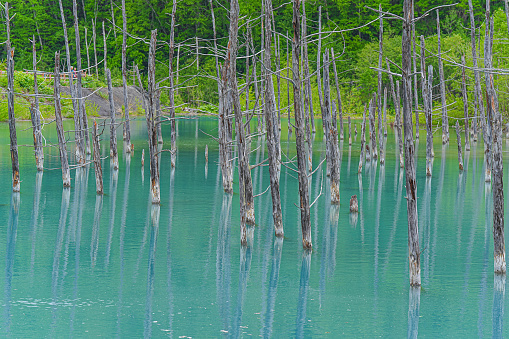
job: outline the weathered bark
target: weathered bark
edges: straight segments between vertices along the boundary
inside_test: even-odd
[[[93,35],[92,36],[94,52],[94,66],[95,70],[96,78],[98,78],[98,67],[97,50],[97,46],[96,23],[96,19],[92,20]]]
[[[106,38],[104,22],[103,20],[102,24],[103,42],[103,56],[104,70],[104,74],[106,74],[107,64],[107,49]]]
[[[280,140],[281,122],[281,66],[281,60],[280,43],[280,39],[279,35],[276,36],[274,32],[275,38],[277,37],[277,43],[275,49],[277,54],[276,59],[276,64],[275,62],[276,69],[277,91],[277,107],[278,127],[278,140]],[[279,161],[281,157],[281,155],[280,154],[279,157]],[[272,17],[273,21],[275,19]],[[273,16],[273,12],[272,11],[272,16]],[[274,22],[274,26],[275,28],[275,24]],[[279,141],[277,144],[279,145]],[[279,149],[280,151],[280,146]]]
[[[463,166],[462,149],[461,138],[459,128],[459,124],[457,120],[456,122],[456,130],[457,138],[458,150],[458,154],[459,170],[462,171],[463,171]]]
[[[306,123],[307,135],[309,152],[308,157],[308,161],[310,161],[312,150],[310,135],[311,129],[314,134],[316,130],[315,127],[314,116],[311,87],[311,82],[309,69],[309,65],[307,35],[307,22],[305,6],[305,2],[303,0],[302,5],[302,56],[304,84],[304,97],[306,113],[306,122],[309,117],[311,126]],[[321,85],[319,81],[319,91],[321,91]],[[318,60],[322,57],[318,54]],[[320,45],[320,41],[319,39],[319,47]],[[307,169],[311,170],[311,167]],[[321,6],[320,9],[321,12]]]
[[[237,85],[236,70],[236,63],[238,48],[238,31],[239,7],[238,0],[231,0],[229,38],[227,56],[225,63],[227,67],[227,77],[228,85],[227,89],[231,94],[235,119],[235,125],[238,154],[239,188],[241,221],[241,243],[243,246],[247,245],[247,233],[246,224],[255,224],[254,208],[253,193],[251,175],[249,163],[249,155],[246,148],[245,132]]]
[[[123,24],[122,54],[122,76],[123,84],[124,106],[124,115],[125,119],[124,130],[124,138],[126,145],[125,151],[129,154],[131,150],[130,133],[129,102],[127,88],[127,58],[126,54],[127,42],[127,21],[125,4],[125,0],[122,0],[122,16]]]
[[[7,93],[8,105],[9,133],[10,131],[10,150],[12,169],[12,188],[13,192],[20,192],[20,181],[18,151],[16,128],[15,124],[14,103],[14,61],[13,59],[14,51],[11,46],[10,35],[10,26],[9,5],[8,1],[5,5],[5,11],[7,34],[7,71],[8,89]]]
[[[59,142],[59,152],[61,163],[62,173],[63,187],[70,187],[70,174],[68,160],[67,156],[66,141],[63,128],[61,108],[60,93],[60,74],[59,67],[60,59],[60,55],[57,51],[55,55],[54,88],[54,94],[55,116],[56,125],[58,142]]]
[[[426,175],[431,177],[432,173],[433,144],[432,125],[432,92],[433,66],[429,64],[428,78],[427,82],[423,77],[423,84],[422,88],[423,92],[423,99],[426,122],[426,129],[427,133],[426,142]]]
[[[330,184],[331,204],[340,204],[340,198],[339,184],[340,180],[340,168],[339,153],[338,138],[337,123],[335,124],[331,122],[332,114],[330,87],[330,78],[329,73],[330,63],[328,50],[326,50],[323,57],[324,71],[323,69],[324,105],[324,109],[322,118],[323,124],[328,125],[324,129],[329,132],[326,135],[326,140],[329,145],[330,152],[327,161],[330,162]]]
[[[31,118],[33,133],[34,146],[34,150],[36,165],[38,171],[42,171],[44,166],[44,155],[42,143],[41,123],[39,105],[39,96],[37,74],[37,61],[35,39],[35,34],[32,39],[33,55],[33,61],[34,83],[34,100],[31,106],[30,113],[31,111]]]
[[[269,169],[271,190],[272,202],[272,213],[276,237],[283,237],[284,233],[283,230],[281,204],[278,169],[279,164],[276,143],[280,143],[276,129],[278,129],[275,101],[273,100],[274,96],[274,90],[271,71],[271,26],[272,0],[264,0],[265,6],[265,39],[264,58],[265,80],[266,84],[265,89],[265,115],[268,155],[269,159]]]
[[[77,7],[76,0],[73,0],[73,5],[74,27],[75,32],[76,52],[76,75],[77,79],[76,84],[76,90],[78,110],[80,119],[84,145],[83,149],[86,151],[86,154],[91,154],[89,135],[88,128],[88,124],[87,115],[85,107],[85,102],[83,98],[82,85],[82,76],[81,53],[81,44],[78,21]],[[78,159],[79,163],[85,163],[85,158],[81,159]]]
[[[79,113],[80,110],[76,92],[76,88],[73,83],[73,75],[74,73],[71,64],[69,43],[65,18],[62,2],[62,0],[59,0],[59,4],[62,23],[64,35],[64,40],[66,52],[66,56],[68,75],[72,102],[74,115],[74,119],[75,141],[76,148],[75,153],[77,162],[81,164],[84,163],[85,157],[85,147],[82,128],[82,124],[81,117]]]
[[[158,85],[157,87],[156,92],[156,126],[157,134],[158,144],[163,144],[162,130],[161,125],[161,103],[160,105],[161,99],[160,101],[161,91]]]
[[[155,124],[156,96],[155,67],[156,40],[157,30],[152,30],[150,44],[148,62],[148,98],[146,114],[147,127],[149,144],[150,166],[151,182],[152,204],[160,204],[160,193],[159,170],[159,157],[157,147],[157,130]]]
[[[98,133],[98,129],[96,121],[94,119],[93,136],[93,156],[95,173],[96,185],[96,194],[103,194],[103,177],[101,164],[100,153],[99,138]]]
[[[352,140],[351,123],[351,118],[352,117],[348,116],[348,125],[349,137],[348,141],[350,146],[352,145]]]
[[[411,95],[411,84],[410,80],[411,66],[411,0],[405,0],[403,7],[404,19],[403,23],[402,44],[402,68],[403,90],[403,113],[405,140],[405,161],[406,183],[407,214],[408,218],[408,240],[410,286],[418,286],[421,284],[419,238],[417,212],[417,193],[415,159],[414,152],[412,118]]]
[[[379,32],[379,47],[378,66],[379,70],[377,76],[378,74],[378,89],[377,94],[378,102],[377,100],[378,123],[378,137],[380,145],[380,152],[383,152],[381,144],[383,143],[382,138],[383,138],[382,133],[382,121],[381,117],[382,107],[382,72],[381,70],[383,66],[383,17],[380,17]],[[379,3],[379,10],[382,11],[382,7]],[[374,145],[375,155],[376,158],[376,145]]]
[[[317,59],[317,78],[318,90],[318,94],[320,105],[321,110],[323,110],[323,98],[321,86],[322,86],[321,73],[321,67],[320,63],[321,55],[321,18],[322,8],[320,5],[319,9],[318,18],[318,38]]]
[[[310,214],[309,194],[308,189],[307,166],[304,140],[305,136],[304,125],[304,117],[301,105],[301,79],[299,69],[299,62],[300,42],[299,33],[300,25],[299,14],[300,0],[293,0],[293,30],[294,36],[292,42],[292,61],[294,105],[295,119],[296,144],[297,156],[300,203],[302,238],[303,247],[310,250],[312,247],[311,235]]]
[[[465,65],[466,65],[465,61],[465,57],[466,56],[462,55],[461,60],[463,66],[462,69],[462,89],[464,112],[465,124],[464,122],[465,136],[465,151],[469,151],[470,149],[469,132],[469,123],[468,102],[467,89],[466,84]]]
[[[85,45],[86,49],[87,63],[87,70],[90,70],[90,55],[89,50],[88,33],[88,29],[85,25]]]
[[[418,91],[418,80],[417,69],[416,62],[417,64],[416,48],[416,44],[415,40],[416,36],[415,29],[415,22],[413,21],[414,17],[414,2],[412,2],[412,49],[413,55],[412,57],[413,61],[414,83],[413,82],[414,88],[414,94],[413,99],[415,112],[415,116],[416,122],[415,121],[416,131],[416,139],[419,139],[419,114]]]
[[[438,59],[439,74],[440,84],[440,90],[442,110],[442,143],[445,144],[449,141],[449,130],[446,99],[445,84],[443,67],[443,63],[441,55],[441,37],[439,16],[439,12],[440,11],[436,10],[437,18],[437,25],[438,47],[438,53],[437,51]]]
[[[174,97],[175,93],[175,87],[173,65],[173,57],[175,49],[175,29],[176,13],[177,1],[174,1],[172,9],[171,19],[170,40],[169,63],[169,79],[170,83],[169,96],[169,100],[170,108],[169,106],[170,119],[171,158],[171,166],[175,168],[176,162],[176,154],[177,150],[176,141],[176,134],[175,101]],[[216,69],[217,75],[219,78],[219,72],[217,64],[217,53],[216,56]],[[215,38],[215,28],[214,31],[214,39],[215,53],[217,48]],[[215,21],[214,24],[215,27]]]
[[[380,164],[385,164],[384,142],[383,129],[386,123],[385,119],[386,117],[387,97],[387,89],[388,88],[384,87],[383,104],[383,119],[384,121],[382,125],[380,122],[382,119],[380,112],[378,117],[379,123],[379,134],[378,132],[379,138],[380,160]]]
[[[375,120],[376,100],[376,96],[374,93],[373,104],[373,109],[369,111],[369,134],[371,145],[371,152],[373,160],[377,159],[377,154],[376,133]]]
[[[486,171],[485,176],[485,182],[491,182],[492,156],[492,119],[487,118],[483,135],[484,136],[485,162]],[[491,26],[490,13],[490,4],[488,0],[486,3],[486,18],[485,20],[486,26],[484,44],[485,51],[484,52],[484,68],[489,70],[492,66],[492,33],[493,27]],[[492,97],[493,76],[489,72],[485,71],[486,97],[487,103],[487,108],[486,113],[489,114],[490,107],[488,107],[491,101]],[[478,100],[482,102],[482,99]]]
[[[392,74],[388,73],[391,88],[391,92],[395,109],[395,118],[396,136],[399,148],[400,167],[403,167],[404,162],[403,159],[402,133],[401,129],[400,120],[400,106],[399,95],[396,95],[396,93]],[[387,68],[390,72],[390,65],[388,60],[386,59]],[[399,84],[398,87],[399,90]]]
[[[344,134],[343,117],[342,104],[341,95],[339,87],[338,75],[337,73],[336,62],[333,48],[331,48],[331,52],[332,62],[335,80],[337,100],[337,110],[339,118],[339,136],[340,140],[344,140]]]
[[[475,97],[476,103],[480,113],[481,118],[481,122],[480,122],[484,138],[485,132],[485,113],[484,104],[482,98],[480,75],[478,69],[478,64],[475,37],[475,33],[476,29],[473,11],[472,0],[468,0],[470,21],[471,45],[473,61],[474,83],[475,92]],[[474,136],[478,135],[477,134],[477,118],[474,122],[475,133]]]
[[[110,69],[106,69],[106,74],[108,89],[109,102],[110,108],[110,161],[113,168],[115,171],[119,168],[117,147],[116,128],[116,122],[115,117],[116,111],[113,96],[111,77]]]
[[[365,149],[365,144],[366,140],[365,139],[366,119],[366,112],[368,108],[366,105],[363,114],[363,120],[361,130],[361,149],[359,162],[358,171],[359,174],[362,173],[362,170],[364,158],[365,154],[364,155]],[[370,105],[370,108],[372,104],[370,99],[369,107]]]
[[[287,81],[286,85],[287,89],[287,115],[288,135],[291,136],[292,134],[292,128],[290,116],[290,63],[289,59],[290,55],[289,46],[289,35],[287,31],[286,38],[287,46],[286,50],[287,60],[286,66],[287,64],[287,76],[286,74]]]

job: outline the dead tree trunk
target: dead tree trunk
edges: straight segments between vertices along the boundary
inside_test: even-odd
[[[103,179],[101,163],[100,154],[99,138],[98,133],[98,129],[96,121],[94,119],[93,138],[93,156],[95,173],[96,185],[96,194],[103,194]]]
[[[380,145],[382,145],[382,122],[381,118],[382,104],[382,72],[381,70],[383,66],[383,17],[381,17],[379,21],[380,21],[379,28],[379,47],[378,66],[379,70],[378,71],[378,87],[377,96],[378,102],[377,100],[378,123],[378,137]],[[376,158],[376,140],[374,146],[375,154],[374,152]],[[382,7],[379,3],[379,10],[382,11]],[[380,152],[383,153],[382,146],[380,147]]]
[[[159,156],[157,148],[157,129],[155,124],[156,96],[155,67],[156,40],[157,30],[152,30],[151,35],[148,63],[148,98],[146,115],[148,136],[149,145],[150,165],[151,182],[152,204],[160,204],[160,193],[159,170]]]
[[[423,84],[422,88],[423,92],[423,99],[426,122],[426,129],[427,133],[426,144],[426,175],[431,177],[432,173],[433,144],[432,125],[432,88],[433,70],[433,66],[429,65],[428,78],[427,82],[424,76],[423,80]],[[422,37],[421,44],[423,40],[423,37]]]
[[[106,74],[107,66],[107,51],[106,36],[105,32],[104,21],[102,23],[103,42],[103,56],[104,70],[104,74]]]
[[[238,47],[237,43],[238,35],[238,31],[239,7],[238,0],[231,0],[229,39],[227,57],[224,65],[228,67],[227,72],[228,86],[227,90],[231,93],[235,118],[235,122],[236,136],[238,151],[239,191],[240,199],[241,227],[241,242],[243,246],[247,245],[247,233],[246,224],[254,224],[255,222],[252,183],[249,162],[249,155],[246,149],[245,133],[239,96],[237,85],[236,70],[236,62]]]
[[[321,67],[320,63],[321,55],[321,18],[322,8],[320,5],[319,9],[318,20],[318,40],[317,61],[317,76],[318,92],[320,107],[323,112],[323,98],[321,86],[322,86],[321,73]]]
[[[415,115],[416,123],[415,121],[416,131],[416,139],[419,139],[419,114],[418,91],[418,84],[417,67],[416,44],[415,40],[416,36],[415,30],[414,13],[414,2],[412,2],[412,49],[413,55],[412,57],[413,61],[414,83],[414,94],[413,99],[414,103]]]
[[[417,212],[417,193],[415,159],[414,152],[411,99],[411,83],[410,79],[411,69],[411,0],[405,0],[403,7],[404,19],[403,23],[402,44],[402,68],[403,90],[403,115],[405,134],[405,161],[406,183],[407,210],[408,222],[408,239],[409,261],[410,286],[418,286],[421,284],[420,269],[420,261],[419,238]]]
[[[41,122],[40,116],[39,101],[39,96],[37,76],[37,61],[35,39],[35,34],[32,41],[33,53],[33,61],[34,83],[34,101],[31,107],[31,119],[33,131],[34,147],[34,151],[36,162],[37,170],[42,172],[44,161],[44,155],[42,143]]]
[[[373,97],[373,110],[370,109],[369,114],[369,133],[371,145],[371,152],[373,160],[374,162],[377,157],[377,149],[376,138],[375,117],[375,113],[376,107],[375,109],[376,101],[376,94],[374,94]]]
[[[449,129],[448,120],[446,99],[445,84],[443,67],[443,63],[441,55],[441,34],[440,29],[439,10],[436,11],[437,17],[437,24],[438,46],[438,65],[439,69],[440,89],[441,100],[442,110],[442,143],[445,144],[449,141]]]
[[[304,87],[304,97],[306,113],[310,119],[311,125],[311,130],[309,126],[305,126],[308,131],[307,135],[309,152],[308,157],[311,158],[312,148],[311,144],[312,144],[310,133],[311,131],[315,134],[316,128],[315,130],[314,115],[312,97],[311,86],[311,82],[309,69],[309,65],[307,37],[307,22],[305,6],[305,2],[302,2],[302,16],[303,20],[302,25],[302,39],[303,59],[302,61],[303,65]],[[320,88],[321,84],[319,84],[319,91],[321,90]],[[320,59],[320,53],[317,58]]]
[[[88,33],[88,29],[85,25],[85,43],[87,59],[87,70],[90,70],[90,55],[89,50]]]
[[[365,138],[366,120],[366,115],[367,107],[366,105],[363,114],[363,120],[361,130],[361,147],[359,163],[358,170],[358,174],[362,173],[362,170],[365,153],[365,142],[366,142]],[[371,108],[372,103],[370,99],[369,107]]]
[[[82,76],[81,53],[81,45],[78,21],[77,7],[76,0],[73,0],[73,8],[74,24],[76,47],[76,75],[77,79],[76,86],[77,103],[79,108],[78,110],[81,121],[82,134],[84,139],[84,145],[83,149],[86,151],[86,154],[91,154],[88,126],[87,114],[85,108],[85,102],[83,98],[82,85]],[[81,163],[85,163],[85,159],[83,157]]]
[[[461,137],[460,135],[459,124],[457,120],[455,125],[457,137],[458,154],[459,170],[462,171],[463,171],[463,165],[462,150]]]
[[[271,189],[273,218],[276,237],[283,237],[284,234],[283,229],[280,192],[279,187],[279,181],[278,168],[279,164],[276,143],[280,143],[276,131],[279,127],[277,123],[276,109],[274,99],[274,91],[271,68],[271,26],[272,0],[264,0],[265,6],[265,37],[264,56],[265,80],[266,84],[265,89],[265,115],[268,155],[269,157],[269,168]]]
[[[339,86],[337,70],[336,66],[336,62],[333,48],[331,48],[331,52],[332,62],[335,80],[337,99],[337,110],[339,117],[339,136],[340,140],[344,140],[344,133],[343,120],[342,103],[340,91]]]
[[[469,132],[469,123],[468,102],[467,89],[466,84],[465,65],[466,65],[465,61],[465,57],[466,56],[462,55],[461,60],[463,66],[462,69],[462,88],[464,112],[465,124],[464,122],[465,134],[465,151],[469,151],[470,149]]]
[[[171,19],[170,40],[169,63],[169,79],[170,83],[169,96],[170,125],[171,132],[170,140],[171,138],[171,166],[175,168],[176,162],[176,155],[177,151],[176,140],[176,131],[175,108],[175,101],[174,97],[175,93],[175,87],[173,65],[173,57],[175,49],[175,31],[176,11],[177,1],[174,1],[172,9]],[[215,39],[215,27],[214,29],[214,38],[215,54],[217,51],[217,47]],[[217,62],[217,55],[216,57],[216,64]],[[219,71],[217,75],[219,78]],[[217,63],[215,67],[218,67]]]
[[[492,154],[491,150],[492,146],[492,120],[488,118],[485,124],[484,136],[485,152],[485,163],[486,169],[485,178],[485,182],[491,182]],[[486,25],[484,47],[485,48],[484,55],[484,68],[489,70],[492,66],[492,55],[491,57],[492,49],[492,37],[493,33],[490,32],[494,29],[491,27],[490,12],[490,4],[488,0],[486,3]],[[487,106],[490,102],[491,98],[491,86],[493,85],[492,80],[492,75],[488,72],[485,71],[486,96],[487,102]],[[487,107],[487,111],[491,108]]]
[[[122,17],[123,23],[122,56],[122,77],[123,83],[124,105],[124,115],[125,119],[124,132],[124,138],[126,145],[125,151],[129,154],[131,150],[130,133],[129,103],[127,88],[127,58],[126,54],[127,42],[127,21],[125,5],[125,0],[122,0]]]
[[[110,108],[110,156],[111,164],[114,170],[116,170],[119,168],[117,147],[116,128],[116,121],[115,116],[116,112],[113,98],[113,94],[111,77],[111,73],[109,69],[107,69],[106,74],[108,89],[109,102]]]
[[[338,143],[338,139],[337,122],[336,124],[331,121],[332,113],[330,87],[330,78],[329,73],[330,63],[328,50],[326,50],[323,57],[324,71],[323,71],[324,103],[324,108],[323,123],[328,126],[324,129],[330,131],[326,136],[330,151],[327,160],[330,164],[330,184],[331,204],[340,204],[340,192],[339,188],[340,176],[339,148]]]
[[[287,64],[286,62],[287,68],[287,77],[286,75],[287,81],[287,117],[288,131],[288,135],[291,136],[292,132],[292,128],[290,116],[290,63],[289,58],[290,54],[289,47],[289,35],[287,30],[286,38],[287,46],[286,51],[287,49]],[[254,67],[256,68],[255,64]]]
[[[54,85],[54,94],[55,116],[57,134],[59,145],[59,153],[61,162],[63,186],[66,187],[70,187],[70,174],[68,160],[67,156],[66,141],[63,128],[61,108],[60,93],[60,71],[59,73],[60,56],[59,52],[55,52],[55,57]]]
[[[95,70],[96,78],[98,78],[98,68],[97,49],[97,44],[96,23],[96,19],[94,19],[93,21],[92,19],[93,33],[92,38],[93,42],[94,54],[94,66]]]
[[[391,92],[393,100],[395,111],[395,119],[396,135],[398,143],[399,149],[400,167],[403,167],[404,160],[403,159],[402,132],[401,130],[400,119],[400,105],[399,98],[396,94],[393,78],[392,74],[388,73],[391,88]],[[390,72],[390,65],[388,60],[386,58],[387,68]]]
[[[380,122],[382,119],[380,112],[378,117],[379,121],[379,134],[378,132],[379,138],[380,160],[380,164],[385,164],[384,144],[384,140],[383,131],[382,131],[385,125],[386,110],[387,102],[387,89],[385,86],[384,90],[383,101],[383,116],[384,122],[382,125]]]
[[[307,169],[306,155],[304,142],[305,138],[304,123],[304,118],[301,103],[301,79],[299,69],[299,62],[300,42],[299,33],[300,25],[299,14],[300,0],[293,0],[293,29],[294,37],[292,41],[292,61],[293,85],[295,121],[296,143],[298,170],[301,220],[302,238],[303,247],[306,249],[312,249],[311,233],[310,214]]]
[[[481,126],[483,133],[483,138],[485,134],[485,113],[484,106],[482,98],[481,85],[480,75],[478,69],[478,60],[476,48],[475,35],[476,30],[474,16],[473,11],[472,0],[468,0],[469,9],[471,40],[471,45],[473,61],[474,82],[475,92],[475,99],[477,103],[478,108],[480,112],[481,120]],[[477,120],[474,120],[475,125],[475,129],[477,129]],[[477,135],[475,133],[474,137]]]
[[[66,24],[62,2],[62,0],[59,0],[59,4],[62,23],[64,35],[64,39],[66,51],[66,56],[68,75],[73,108],[74,115],[74,119],[75,139],[76,149],[75,153],[77,162],[81,164],[84,163],[85,157],[85,147],[83,135],[82,124],[81,117],[79,113],[79,103],[77,99],[76,88],[73,83],[73,75],[74,73],[71,64],[69,43]]]
[[[15,124],[14,103],[14,61],[13,59],[14,51],[11,46],[10,35],[10,22],[11,18],[9,15],[9,5],[8,1],[5,5],[5,11],[7,34],[7,69],[8,91],[7,95],[8,101],[8,113],[10,137],[10,151],[12,167],[12,188],[13,192],[20,192],[20,180],[19,167],[18,150],[16,128]]]
[[[352,145],[352,140],[351,123],[351,118],[352,117],[348,116],[348,127],[349,137],[348,141],[350,146]]]

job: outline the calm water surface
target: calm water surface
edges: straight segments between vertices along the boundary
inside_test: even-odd
[[[151,206],[149,196],[149,167],[145,123],[142,119],[133,124],[134,155],[120,155],[120,171],[110,171],[109,159],[103,161],[105,195],[96,196],[93,166],[72,171],[72,189],[63,189],[57,148],[45,147],[45,172],[36,173],[32,147],[20,147],[21,194],[11,196],[11,175],[7,124],[0,124],[0,272],[0,335],[15,337],[87,337],[96,335],[127,337],[338,337],[411,336],[444,337],[509,336],[505,325],[505,281],[493,275],[492,204],[491,190],[483,181],[483,147],[481,141],[464,155],[465,172],[458,174],[456,138],[452,136],[450,145],[442,148],[437,135],[432,179],[425,178],[425,138],[422,130],[417,155],[418,211],[421,249],[422,290],[416,291],[408,286],[407,247],[407,226],[404,175],[397,162],[394,133],[388,132],[386,166],[366,163],[362,177],[357,175],[360,145],[360,137],[349,147],[347,143],[341,144],[341,207],[330,206],[328,182],[323,165],[310,180],[311,202],[319,196],[311,209],[313,253],[303,253],[301,242],[296,173],[282,167],[281,184],[285,238],[281,243],[274,239],[269,192],[255,199],[257,225],[252,229],[250,247],[240,248],[238,185],[235,180],[233,197],[223,194],[219,169],[217,144],[202,132],[217,135],[217,124],[213,119],[179,120],[178,156],[176,169],[171,170],[169,153],[163,153],[161,161],[161,206]],[[252,171],[255,194],[263,192],[269,185],[268,167],[259,166]],[[264,140],[254,138],[252,142],[252,165],[266,157]],[[17,122],[19,144],[31,145],[32,139],[28,122]],[[316,167],[324,157],[322,135],[318,131],[314,144],[313,162]],[[348,213],[348,200],[353,193],[358,195],[360,212],[355,218]],[[288,141],[283,130],[282,151],[290,158],[295,156],[294,138]],[[51,123],[43,132],[48,144],[56,142],[55,126]],[[101,145],[104,158],[110,153],[107,128]],[[146,165],[141,167],[141,149],[146,153]],[[162,132],[169,142],[169,131],[165,125]],[[204,151],[208,144],[209,162],[205,162]],[[505,189],[507,198],[508,177],[506,169]],[[67,122],[66,129],[72,129],[72,122]]]

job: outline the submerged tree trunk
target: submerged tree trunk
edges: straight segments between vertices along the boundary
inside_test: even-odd
[[[295,119],[296,144],[297,156],[300,203],[302,239],[304,249],[312,249],[310,215],[307,169],[306,155],[304,142],[305,138],[304,123],[304,118],[301,103],[301,81],[299,69],[299,62],[300,42],[299,33],[300,25],[299,14],[300,0],[293,0],[293,30],[294,36],[292,42],[292,61],[294,105]]]
[[[449,141],[449,130],[446,99],[445,84],[443,67],[443,63],[441,53],[441,36],[440,31],[439,10],[436,11],[437,17],[437,24],[438,46],[438,65],[439,69],[440,89],[441,100],[442,110],[442,143],[445,144]]]
[[[402,68],[403,90],[403,113],[405,140],[405,161],[406,183],[407,214],[408,218],[408,243],[410,286],[417,286],[421,285],[419,238],[417,212],[417,191],[413,135],[411,97],[411,81],[410,81],[411,67],[411,0],[405,0],[403,7],[404,17],[402,39]]]
[[[115,106],[113,98],[113,94],[110,69],[106,69],[106,74],[108,89],[109,102],[110,108],[110,158],[111,164],[114,170],[116,170],[119,168],[117,147],[116,128],[115,114],[116,114]]]
[[[351,118],[352,117],[348,116],[348,126],[349,138],[348,143],[349,141],[349,146],[353,145],[352,144],[352,140],[351,123]]]
[[[125,151],[129,154],[131,150],[130,133],[129,102],[127,88],[127,58],[126,54],[127,42],[127,20],[126,15],[125,0],[122,0],[122,14],[123,24],[122,55],[122,77],[123,83],[124,105],[124,115],[125,119],[124,132],[124,138],[126,146]]]
[[[159,170],[159,156],[157,148],[157,129],[155,123],[156,96],[155,67],[156,40],[157,30],[153,30],[151,33],[151,38],[149,51],[148,64],[148,98],[146,115],[148,136],[149,145],[150,165],[151,182],[152,204],[160,204],[160,193]]]
[[[170,114],[171,146],[171,166],[175,168],[176,162],[176,154],[177,150],[176,141],[176,131],[175,108],[175,101],[174,97],[175,93],[175,87],[173,67],[173,57],[175,49],[175,29],[176,13],[177,1],[174,1],[172,9],[171,19],[170,40],[169,63],[169,79],[170,83],[169,96],[169,103],[170,105],[169,110]],[[216,46],[215,40],[214,41],[214,46]],[[215,38],[215,32],[213,37]]]
[[[37,170],[42,172],[44,165],[44,155],[42,143],[41,122],[40,115],[41,117],[39,106],[39,96],[37,74],[37,59],[36,55],[35,34],[32,39],[33,55],[33,61],[34,83],[34,101],[32,105],[30,110],[31,114],[31,119],[33,131],[34,151],[36,162]]]
[[[461,138],[459,128],[459,124],[457,120],[456,122],[456,130],[457,138],[458,150],[458,154],[459,170],[462,171],[463,171],[463,166],[462,149]]]
[[[432,88],[433,70],[433,66],[429,64],[428,78],[427,82],[423,77],[423,84],[422,88],[423,92],[423,99],[426,122],[427,139],[426,137],[426,175],[431,177],[432,173],[433,144],[432,125]]]
[[[387,103],[387,89],[388,88],[384,87],[383,104],[383,114],[380,114],[380,111],[378,117],[379,123],[378,127],[379,127],[378,135],[379,137],[379,144],[380,160],[380,164],[384,164],[385,162],[384,143],[383,128],[385,124],[386,111]],[[382,120],[382,115],[383,115],[384,123],[379,122]]]
[[[55,57],[54,85],[54,95],[55,117],[56,124],[57,134],[59,145],[59,153],[61,162],[63,186],[66,187],[70,187],[70,174],[68,162],[66,145],[66,141],[63,128],[61,108],[60,93],[60,73],[59,68],[60,60],[60,56],[59,52],[55,52]]]
[[[362,173],[363,161],[364,161],[365,145],[366,141],[365,139],[366,119],[366,115],[367,107],[366,105],[363,114],[363,118],[361,130],[361,147],[358,171],[359,174]],[[369,109],[371,109],[372,103],[371,99],[370,101],[369,105]]]
[[[96,185],[96,194],[103,194],[103,179],[101,163],[100,154],[99,138],[98,133],[98,129],[96,121],[94,119],[93,136],[93,156],[95,173]]]
[[[14,103],[14,59],[13,61],[14,51],[11,47],[10,34],[10,27],[9,4],[8,1],[5,5],[5,10],[7,33],[7,71],[8,91],[7,95],[8,103],[8,113],[10,137],[10,151],[12,167],[12,192],[20,192],[20,180],[19,167],[18,150],[16,128],[15,124]]]
[[[266,84],[265,89],[265,115],[268,155],[269,157],[269,167],[272,203],[273,219],[276,237],[283,237],[284,234],[283,229],[279,181],[278,168],[279,164],[276,143],[280,142],[276,131],[279,127],[277,122],[276,109],[274,99],[274,91],[271,68],[271,26],[272,0],[264,0],[265,6],[265,36],[264,57],[265,79]]]

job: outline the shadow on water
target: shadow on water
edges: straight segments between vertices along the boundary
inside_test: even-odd
[[[144,338],[150,338],[152,335],[152,302],[154,290],[155,270],[155,266],[157,239],[159,230],[160,204],[152,204],[150,214],[150,240],[148,261],[147,278],[146,298],[145,307],[144,334]]]
[[[224,194],[223,197],[221,213],[218,228],[218,235],[216,255],[216,293],[217,303],[219,310],[219,314],[222,320],[222,333],[229,332],[230,308],[231,270],[230,239],[231,239],[230,232],[231,224],[232,194]]]
[[[297,309],[296,330],[295,335],[296,338],[301,338],[305,337],[304,329],[306,322],[307,301],[309,288],[309,283],[311,263],[311,250],[304,250],[302,257],[301,270],[299,290]]]
[[[6,256],[5,277],[4,320],[4,324],[3,331],[6,336],[10,334],[11,320],[11,309],[12,287],[12,279],[13,275],[16,241],[18,222],[20,203],[20,192],[13,192],[11,195],[9,218],[7,230],[7,237]]]

